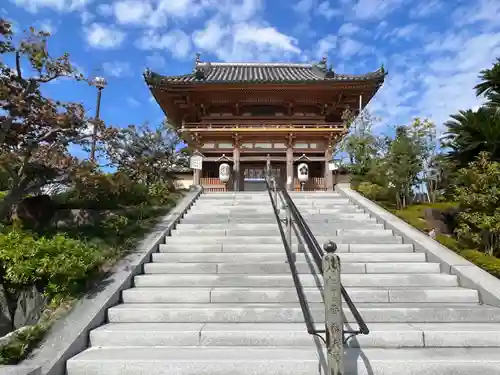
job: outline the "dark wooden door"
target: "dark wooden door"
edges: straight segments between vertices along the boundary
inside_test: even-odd
[[[266,177],[266,168],[265,161],[261,164],[242,165],[243,169],[241,185],[244,191],[261,191],[266,190],[266,185],[265,181]],[[284,165],[271,164],[271,172],[272,176],[276,177],[278,183],[282,183],[286,177],[286,170]]]

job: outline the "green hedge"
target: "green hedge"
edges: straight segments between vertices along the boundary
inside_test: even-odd
[[[442,245],[457,253],[458,254],[497,278],[500,278],[500,259],[494,256],[489,255],[477,250],[471,249],[467,249],[460,244],[456,238],[446,235],[438,234],[435,239]],[[444,209],[457,206],[455,202],[441,202],[443,203],[429,204],[420,204],[410,206],[403,210],[389,210],[397,216],[418,230],[425,232],[428,230],[425,219],[423,218],[425,209],[430,208]]]
[[[500,259],[496,257],[492,256],[476,250],[463,250],[458,254],[489,273],[494,276],[500,279]]]
[[[30,286],[35,285],[39,291],[44,293],[50,298],[74,295],[84,290],[89,277],[99,272],[100,266],[104,263],[105,259],[103,252],[99,247],[80,240],[70,238],[63,234],[58,234],[52,237],[44,237],[38,238],[26,232],[13,230],[0,235],[0,267],[2,271],[4,286],[14,293]]]

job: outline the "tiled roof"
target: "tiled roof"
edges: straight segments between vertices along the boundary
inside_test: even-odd
[[[149,85],[154,86],[165,84],[233,83],[297,83],[327,81],[376,81],[383,82],[386,73],[383,67],[376,71],[367,74],[359,75],[337,74],[332,70],[326,68],[326,60],[316,64],[271,63],[202,63],[197,61],[196,66],[193,73],[177,76],[164,76],[148,71],[145,74],[146,81]]]

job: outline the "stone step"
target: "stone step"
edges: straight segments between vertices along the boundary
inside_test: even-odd
[[[176,237],[181,236],[190,237],[188,238],[197,237],[246,237],[250,236],[267,237],[275,236],[281,239],[279,229],[276,225],[275,229],[266,230],[242,229],[210,229],[192,230],[179,228],[171,232],[171,236]],[[316,229],[311,229],[314,235],[321,233],[324,235],[341,236],[350,236],[355,237],[370,236],[393,236],[393,231],[385,229],[332,229],[325,233],[325,230],[320,230]]]
[[[330,202],[327,201],[323,202],[308,201],[302,202],[295,202],[296,207],[300,209],[305,208],[322,208],[326,209],[331,208],[342,208],[348,206],[353,207],[357,207],[356,205],[352,205],[346,200],[341,200],[340,199]],[[257,203],[252,204],[252,201],[222,201],[215,203],[217,207],[241,209],[254,209]],[[201,200],[192,205],[193,208],[201,207],[205,208],[209,207],[213,207],[214,202],[209,202]],[[258,204],[259,207],[267,207],[271,205],[270,201],[259,203]],[[278,208],[282,208],[282,202],[278,203]]]
[[[243,244],[202,244],[194,246],[179,244],[159,244],[159,252],[172,253],[218,253],[222,252],[227,253],[272,253],[285,254],[285,252],[283,244],[259,244],[259,246]],[[414,252],[414,246],[411,244],[337,244],[337,253],[344,253],[348,252],[357,253],[403,253]],[[292,244],[292,252],[304,252],[304,245]]]
[[[298,301],[297,293],[294,287],[280,288],[211,288],[181,287],[177,288],[147,287],[136,287],[122,291],[122,300],[126,303],[290,303]],[[354,303],[426,303],[479,303],[479,298],[476,290],[457,287],[445,287],[441,288],[429,287],[389,287],[359,288],[347,287],[347,292]],[[322,292],[316,287],[304,288],[304,292],[309,303],[321,303],[323,299]]]
[[[276,287],[290,287],[294,286],[293,280],[291,275],[283,274],[272,275],[268,274],[220,274],[215,275],[199,274],[177,274],[173,275],[165,274],[143,274],[134,277],[134,285],[140,287],[182,287],[186,285],[204,287],[267,287],[271,288]],[[456,275],[440,274],[344,274],[342,277],[342,282],[345,287],[408,286],[415,286],[450,287],[458,286]],[[313,287],[322,284],[322,278],[316,275],[300,275],[300,281],[304,287]]]
[[[93,330],[90,335],[91,346],[112,346],[116,347],[131,346],[207,346],[305,346],[310,345],[313,338],[307,331],[305,323],[147,323],[111,323]],[[349,346],[365,348],[371,347],[388,348],[437,347],[500,347],[500,324],[488,323],[416,323],[412,324],[402,323],[371,323],[369,327],[370,331],[369,335],[359,335],[349,341]],[[325,329],[318,325],[316,329]],[[347,325],[344,329],[353,329]]]
[[[202,218],[218,216],[223,217],[228,217],[228,219],[241,219],[264,218],[275,217],[274,211],[270,209],[262,210],[256,210],[248,211],[250,210],[234,211],[226,211],[214,209],[211,210],[207,209],[206,211],[202,210],[192,210],[187,216],[196,218],[197,216]],[[301,214],[304,219],[309,219],[313,217],[317,219],[325,218],[329,218],[333,216],[344,215],[368,215],[360,210],[347,209],[343,209],[326,213],[324,212],[315,211],[307,212],[301,211]],[[285,211],[280,209],[281,216],[285,216]]]
[[[237,223],[218,223],[196,224],[190,224],[182,222],[176,226],[176,229],[181,230],[211,230],[226,229],[231,230],[235,229],[239,230],[244,229],[258,231],[273,230],[278,228],[278,224],[276,222],[272,223],[259,223],[255,224]],[[308,224],[313,231],[347,229],[384,229],[384,224],[378,223],[374,220],[354,223],[350,222],[344,223],[345,222],[330,223],[315,223],[312,225]]]
[[[244,205],[234,204],[230,205],[226,204],[220,205],[198,203],[192,206],[191,212],[196,212],[200,211],[205,212],[210,212],[211,209],[214,212],[234,212],[238,213],[262,211],[263,212],[273,212],[273,208],[270,202],[265,204],[248,204]],[[323,205],[319,204],[315,205],[306,204],[308,205],[302,205],[296,206],[301,212],[317,213],[322,212],[319,210],[326,210],[322,213],[339,212],[364,212],[364,210],[356,206],[347,204]],[[284,210],[284,205],[278,205],[279,210]]]
[[[315,344],[304,347],[245,347],[243,351],[241,347],[136,347],[122,348],[118,347],[92,348],[81,353],[68,361],[67,368],[68,375],[184,375],[188,374],[211,375],[291,375],[306,375],[317,374],[319,365],[324,369],[324,353],[319,354]],[[367,375],[420,375],[424,374],[455,375],[469,375],[500,374],[500,359],[497,348],[478,348],[474,349],[452,348],[424,348],[388,349],[368,348],[361,353],[357,348],[346,349],[344,362],[346,374]]]
[[[226,216],[202,215],[193,215],[189,214],[180,222],[188,224],[228,223],[257,224],[263,223],[268,224],[272,223],[276,225],[276,219],[273,213],[264,217],[241,217],[239,218]],[[342,213],[334,215],[314,215],[308,218],[307,219],[307,224],[311,227],[320,223],[336,223],[343,222],[362,223],[369,221],[373,222],[374,219],[365,213]]]
[[[249,236],[199,236],[195,237],[174,236],[170,237],[166,237],[165,240],[166,244],[189,244],[193,245],[200,244],[236,244],[240,243],[251,244],[282,244],[283,242],[281,236],[269,236],[265,237]],[[322,244],[328,241],[333,241],[338,244],[402,244],[402,237],[400,236],[387,235],[379,236],[367,236],[343,235],[341,236],[316,237],[318,243]],[[292,238],[292,243],[294,242],[294,238]]]
[[[282,260],[281,262],[232,263],[150,263],[143,265],[144,274],[290,274],[290,265]],[[407,274],[412,273],[427,274],[440,273],[440,263],[421,262],[409,263],[345,263],[340,267],[343,274],[355,273],[360,274],[364,273],[371,274],[385,273],[398,274]],[[296,263],[297,272],[302,274],[319,273],[319,271],[309,263],[304,261]]]
[[[272,374],[276,375],[303,374],[312,374],[318,372],[318,363],[317,354],[311,347],[305,348],[297,347],[261,348],[206,348],[200,349],[193,347],[158,347],[154,348],[146,347],[122,348],[90,348],[71,359],[67,364],[68,375],[177,375],[198,374],[215,375]]]
[[[203,262],[212,263],[239,263],[243,262],[254,263],[261,262],[286,261],[287,259],[284,249],[281,253],[259,253],[257,247],[253,252],[245,253],[230,252],[220,253],[198,253],[190,252],[176,253],[165,252],[152,254],[152,261],[162,263],[199,263]],[[426,253],[406,252],[377,253],[373,252],[367,253],[350,253],[338,252],[341,262],[364,263],[376,263],[391,262],[395,263],[418,262],[426,262]],[[303,253],[294,253],[295,261],[304,261],[307,255]]]
[[[304,323],[303,313],[298,303],[290,304],[266,304],[262,303],[254,304],[158,304],[121,304],[108,309],[108,322],[113,323],[185,323],[195,322],[208,323],[259,323],[263,322],[274,323]],[[415,304],[402,304],[396,303],[382,304],[358,303],[356,307],[366,323],[463,323],[500,323],[500,308],[482,305],[466,304],[431,304],[427,303]],[[324,305],[320,303],[309,303],[310,313],[318,325],[324,321]],[[352,312],[344,305],[343,311],[345,315],[346,322],[355,322]]]

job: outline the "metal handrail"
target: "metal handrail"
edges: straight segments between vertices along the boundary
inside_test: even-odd
[[[325,340],[318,334],[325,333],[325,330],[317,330],[314,325],[313,320],[303,288],[298,273],[293,253],[291,247],[284,229],[282,220],[280,217],[279,210],[277,206],[278,194],[276,188],[275,191],[274,198],[273,196],[268,179],[265,180],[267,189],[272,205],[274,213],[276,218],[288,261],[291,271],[294,284],[298,297],[300,306],[305,320],[307,331],[310,334],[318,336]],[[289,220],[288,216],[285,220]]]
[[[309,250],[314,249],[314,252],[311,252],[317,266],[322,271],[322,260],[324,253],[323,249],[321,248],[311,230],[293,201],[286,189],[282,189],[281,191],[286,203],[291,208],[292,216],[296,223],[300,223],[297,227],[304,239],[308,244]],[[351,331],[343,331],[346,333],[353,335],[362,334],[366,335],[369,334],[369,330],[361,315],[349,295],[344,286],[341,283],[341,292],[344,299],[355,319],[359,327],[359,330]]]
[[[298,209],[285,187],[279,186],[280,191],[285,204],[288,206],[293,220],[296,224],[297,228],[304,239],[318,269],[323,273],[323,260],[325,253],[317,241],[311,230]],[[342,296],[353,315],[353,316],[360,330],[343,330],[344,334],[350,335],[343,340],[345,342],[350,338],[359,334],[369,335],[369,330],[361,315],[347,292],[342,284],[340,284],[341,292]],[[270,196],[277,219],[280,223],[280,232],[283,232],[282,238],[288,255],[288,251],[291,253],[290,247],[286,240],[279,215],[275,205],[271,191],[271,186],[266,178],[266,184],[268,192]],[[298,282],[296,286],[300,301],[302,297],[306,299],[297,275]],[[315,334],[326,332],[313,329],[309,332],[310,328],[308,325],[308,333]],[[310,315],[310,311],[306,308],[307,312],[303,314],[306,320],[306,325],[309,324],[307,320]],[[276,181],[273,180],[275,191],[276,200],[278,188]],[[304,312],[303,306],[308,307],[307,300],[300,304]],[[291,265],[292,275],[296,273],[296,267]]]

